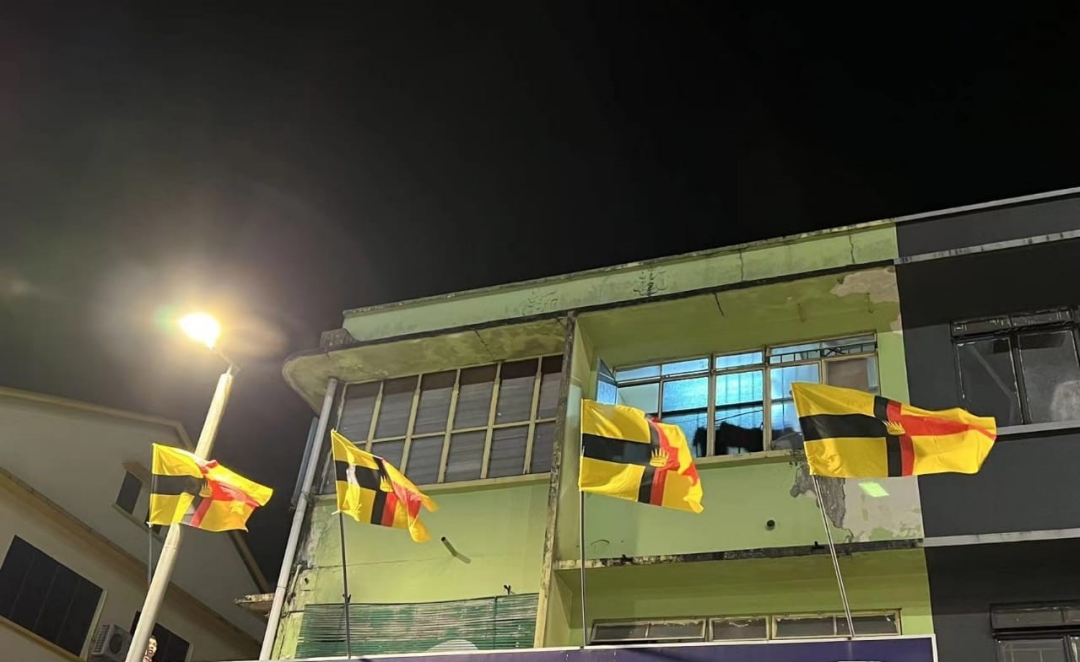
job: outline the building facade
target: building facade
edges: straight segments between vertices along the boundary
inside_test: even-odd
[[[0,389],[0,659],[39,662],[123,659],[122,653],[102,651],[105,636],[122,645],[135,625],[147,591],[147,558],[157,559],[165,531],[149,531],[145,523],[148,510],[151,446],[153,442],[192,448],[184,429],[178,423],[10,389]],[[190,531],[154,631],[159,646],[154,662],[196,662],[250,658],[256,654],[265,624],[233,603],[238,596],[266,590],[266,584],[241,537]]]
[[[1059,567],[1046,562],[1036,574],[1013,564],[1069,550],[1074,482],[1069,480],[1071,392],[1032,386],[1015,411],[962,386],[969,331],[976,347],[1027,343],[1026,331],[974,322],[990,316],[1037,315],[1057,340],[1072,332],[1070,281],[1058,275],[1063,294],[1031,293],[1051,275],[1072,273],[1062,260],[1076,231],[1072,197],[1062,195],[960,212],[884,221],[524,283],[346,312],[342,329],[325,333],[320,348],[288,359],[285,380],[317,411],[329,389],[333,399],[329,426],[398,466],[440,504],[437,512],[423,514],[434,540],[417,545],[399,531],[344,522],[335,514],[332,467],[322,454],[313,491],[319,494],[304,528],[274,646],[277,659],[344,655],[342,544],[347,568],[351,654],[411,653],[458,648],[481,650],[656,643],[757,641],[777,644],[843,638],[848,632],[823,528],[822,510],[840,553],[840,564],[859,637],[903,639],[936,635],[941,660],[1027,660],[1017,651],[1035,650],[1016,628],[991,629],[991,619],[1020,619],[1032,602],[1080,597],[1080,584],[1052,580]],[[792,381],[814,381],[862,389],[925,407],[961,406],[998,416],[1006,432],[982,474],[928,479],[823,480],[818,496],[797,451],[801,443],[789,388]],[[693,446],[706,497],[700,516],[578,493],[581,398],[629,404],[682,427]],[[1035,250],[1054,252],[1025,258],[1036,266],[1005,297],[965,261],[991,259],[971,252],[972,237],[1007,244],[982,251],[996,259]],[[975,229],[971,214],[999,214],[995,233]],[[1017,265],[986,267],[1004,284],[1021,266]],[[1061,623],[1055,631],[1062,646],[1073,645]],[[1069,611],[1056,601],[1042,619]],[[1042,506],[1042,493],[1062,507]]]

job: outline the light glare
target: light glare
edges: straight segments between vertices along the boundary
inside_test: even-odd
[[[193,340],[205,345],[209,349],[213,349],[220,335],[220,324],[211,316],[204,313],[194,313],[182,317],[179,321],[179,325],[186,335]]]

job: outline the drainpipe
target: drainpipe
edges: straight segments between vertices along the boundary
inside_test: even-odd
[[[337,379],[329,378],[326,392],[305,473],[304,473],[285,552],[277,583],[259,658],[259,660],[269,660],[271,655],[276,636],[288,585],[304,520],[310,499],[310,494],[330,416],[337,385]]]

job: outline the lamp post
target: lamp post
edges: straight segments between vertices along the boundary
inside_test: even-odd
[[[183,317],[179,322],[181,329],[192,339],[202,344],[225,360],[228,366],[219,378],[194,453],[199,459],[206,459],[210,454],[229,396],[235,376],[240,369],[216,347],[221,328],[214,317],[200,313]],[[183,535],[183,525],[173,523],[169,528],[140,615],[126,658],[125,662],[143,662],[144,655],[149,653],[148,646],[159,609],[167,591]]]

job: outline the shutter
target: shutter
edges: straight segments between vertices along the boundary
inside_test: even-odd
[[[487,427],[496,368],[494,365],[461,370],[458,397],[453,425],[454,429]]]
[[[486,431],[481,431],[458,433],[451,435],[444,482],[450,482],[480,479],[486,436]]]
[[[530,418],[537,367],[537,360],[531,360],[503,364],[500,374],[500,385],[496,413],[495,423],[500,424],[526,421]]]
[[[412,407],[413,398],[417,382],[417,377],[408,377],[385,382],[376,425],[375,438],[379,439],[397,437],[405,437]]]
[[[445,431],[447,425],[452,394],[456,375],[454,371],[424,375],[421,381],[421,391],[414,428],[411,434],[418,435]]]
[[[367,440],[375,402],[378,394],[379,386],[378,381],[373,383],[353,384],[346,386],[345,401],[337,428],[340,433],[354,443],[362,447]]]
[[[562,375],[562,356],[543,358],[541,369],[542,373],[537,418],[542,419],[555,417],[557,412]]]
[[[542,473],[550,471],[555,437],[555,422],[550,422],[536,424],[529,473]]]
[[[521,475],[524,470],[524,463],[527,444],[529,425],[508,428],[498,428],[493,430],[492,443],[489,461],[487,477],[492,478]]]
[[[350,651],[353,656],[424,653],[438,646],[440,650],[466,649],[495,650],[531,648],[533,644],[538,598],[537,593],[470,600],[408,604],[350,604]],[[344,613],[342,604],[311,604],[304,609],[296,652],[296,658],[344,656],[345,650]]]
[[[425,485],[437,483],[444,439],[442,435],[435,437],[414,438],[411,442],[406,470],[406,476],[417,485]]]
[[[391,464],[396,468],[403,466],[401,462],[404,449],[404,440],[398,440],[392,441],[379,442],[372,444],[371,453],[383,459]]]

